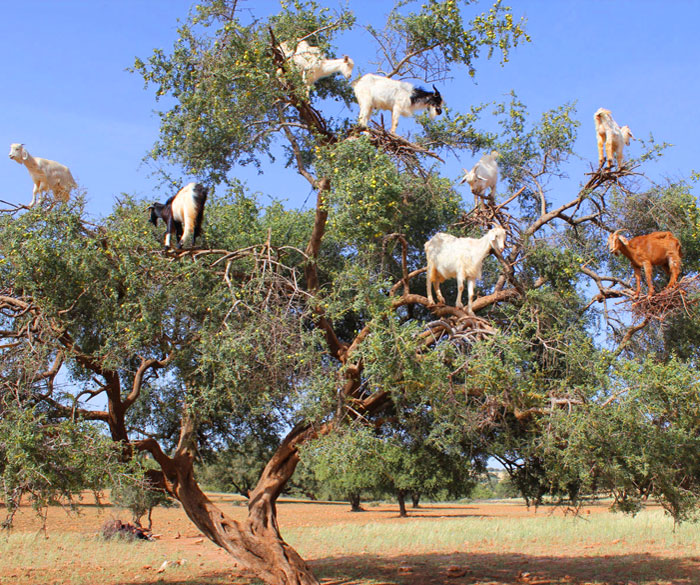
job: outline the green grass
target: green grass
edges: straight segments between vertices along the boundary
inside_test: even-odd
[[[673,521],[660,510],[642,512],[634,517],[617,514],[599,514],[583,517],[565,517],[549,515],[545,510],[539,517],[513,518],[497,518],[479,517],[452,519],[431,519],[409,518],[389,523],[348,524],[310,529],[291,529],[284,532],[285,538],[303,555],[319,558],[344,554],[376,553],[389,550],[398,554],[406,553],[417,554],[435,552],[467,551],[475,545],[483,545],[506,551],[525,551],[540,550],[544,547],[570,547],[593,546],[592,554],[605,554],[635,550],[642,546],[656,545],[677,548],[700,546],[700,524],[684,524],[674,530]]]

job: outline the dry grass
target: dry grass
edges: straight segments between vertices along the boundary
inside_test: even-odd
[[[452,519],[407,519],[397,523],[375,522],[360,524],[317,527],[313,530],[297,528],[285,532],[286,538],[304,557],[317,559],[350,554],[375,554],[388,549],[394,554],[424,554],[488,548],[501,551],[536,553],[553,548],[565,554],[575,553],[583,548],[590,551],[592,555],[621,554],[650,549],[668,549],[674,553],[700,551],[700,524],[683,524],[674,531],[673,520],[658,509],[645,511],[634,517],[617,514],[601,514],[580,517],[552,515],[544,511],[538,517],[510,518],[471,517]]]
[[[579,519],[564,515],[564,510],[541,508],[536,512],[517,503],[451,504],[424,505],[405,519],[398,518],[396,505],[375,505],[360,513],[351,513],[347,504],[281,501],[278,509],[284,537],[306,557],[325,585],[373,585],[378,584],[415,585],[453,583],[457,585],[581,585],[585,584],[700,585],[700,526],[688,524],[673,532],[673,522],[658,509],[646,510],[634,518],[611,513],[603,506],[590,506]],[[154,514],[154,530],[163,534],[157,542],[115,540],[106,542],[96,536],[103,523],[118,511],[86,506],[80,516],[69,517],[59,508],[49,510],[48,539],[36,530],[39,524],[29,509],[21,511],[14,534],[0,536],[0,583],[4,585],[124,585],[165,584],[190,585],[247,584],[257,582],[235,566],[230,557],[200,535],[181,510],[158,509]],[[218,494],[212,497],[232,517],[243,518],[246,511],[239,498]],[[163,572],[156,572],[167,559],[170,563]]]

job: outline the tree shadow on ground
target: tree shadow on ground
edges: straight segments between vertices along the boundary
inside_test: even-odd
[[[464,553],[436,554],[386,556],[360,555],[349,557],[332,557],[309,562],[321,585],[586,585],[700,585],[700,555],[673,558],[656,556],[649,553],[634,554],[575,556],[535,555],[517,553]],[[125,580],[117,585],[262,585],[261,581],[243,570],[222,566],[221,570],[207,571],[194,577],[178,575],[174,573],[146,577],[141,580]]]
[[[484,553],[454,553],[450,554],[409,555],[386,557],[371,555],[329,558],[312,562],[311,566],[324,585],[346,585],[370,583],[374,585],[424,585],[431,584],[478,585],[581,585],[590,583],[615,585],[636,583],[640,585],[700,585],[700,556],[671,558],[655,556],[649,553],[595,556],[566,556]]]

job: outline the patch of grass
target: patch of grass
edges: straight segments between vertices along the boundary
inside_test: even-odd
[[[20,533],[0,536],[0,583],[17,585],[26,584],[34,585],[64,583],[72,585],[93,585],[97,583],[160,583],[171,582],[175,578],[178,583],[186,583],[202,575],[202,567],[193,563],[191,559],[182,566],[172,563],[167,567],[167,581],[163,580],[166,574],[155,573],[165,560],[176,561],[172,554],[165,553],[155,542],[117,538],[106,541],[97,536],[67,533],[45,537],[41,534]],[[211,580],[207,583],[222,583],[226,581]],[[197,583],[206,583],[200,579]]]
[[[598,514],[588,517],[566,517],[544,514],[540,517],[514,518],[491,518],[481,517],[450,519],[432,519],[410,518],[388,522],[372,522],[365,524],[346,524],[324,527],[315,527],[313,531],[296,528],[285,532],[285,537],[304,557],[321,558],[345,554],[371,554],[389,550],[397,554],[419,554],[465,550],[481,545],[499,550],[523,552],[552,547],[576,547],[587,546],[592,554],[621,553],[635,549],[642,545],[657,545],[675,549],[700,546],[700,524],[684,524],[674,529],[673,521],[660,510],[643,511],[634,517],[617,514]]]

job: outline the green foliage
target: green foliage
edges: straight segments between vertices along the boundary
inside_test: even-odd
[[[135,458],[131,461],[132,473],[128,476],[121,478],[111,487],[110,498],[114,505],[129,510],[132,514],[132,522],[141,527],[141,520],[144,515],[148,514],[148,530],[152,527],[151,517],[152,509],[159,506],[168,508],[177,506],[177,502],[164,491],[155,487],[149,479],[148,470],[154,471],[157,466],[150,460],[143,458]]]
[[[421,6],[420,11],[403,14],[397,9],[389,15],[389,28],[395,31],[406,40],[407,52],[424,52],[438,49],[446,67],[455,64],[465,65],[472,78],[476,73],[474,63],[484,48],[489,59],[497,49],[501,51],[502,63],[507,63],[510,49],[521,42],[530,40],[524,29],[524,21],[515,23],[509,8],[503,7],[500,1],[495,2],[488,12],[476,15],[469,23],[464,20],[462,11],[472,4],[473,0],[430,0]]]
[[[374,432],[366,427],[358,426],[349,430],[320,437],[305,447],[302,454],[304,465],[313,470],[316,478],[326,489],[331,489],[336,497],[347,497],[356,493],[417,493],[427,497],[457,498],[469,493],[474,484],[468,459],[457,457],[453,454],[445,453],[426,443],[414,440],[401,433],[389,434]]]
[[[488,471],[484,477],[480,478],[469,495],[469,499],[476,500],[507,499],[520,496],[520,491],[507,474]]]
[[[199,467],[197,474],[198,480],[204,489],[223,492],[234,492],[246,497],[255,486],[265,465],[274,452],[278,441],[277,435],[271,432],[256,432],[244,437],[239,443],[231,444],[208,457]]]
[[[248,24],[237,16],[234,0],[219,0],[198,4],[191,18],[178,29],[179,37],[170,55],[159,49],[146,61],[137,58],[132,71],[140,74],[148,86],[155,86],[156,97],[169,96],[177,100],[177,105],[161,114],[161,135],[149,156],[154,160],[163,159],[183,167],[186,172],[207,178],[210,183],[224,181],[234,164],[258,164],[262,155],[267,155],[286,115],[278,106],[281,90],[272,53],[271,28],[278,42],[303,37],[314,31],[320,31],[309,40],[328,50],[332,35],[353,25],[354,17],[346,11],[336,15],[312,2],[284,3],[282,12],[268,21],[254,21]],[[327,81],[324,86],[326,96],[349,97],[347,88]],[[299,75],[293,76],[298,99],[305,94]]]
[[[108,486],[109,478],[118,476],[125,471],[119,462],[119,447],[89,424],[79,421],[52,422],[36,408],[19,408],[15,405],[5,405],[0,416],[0,468],[1,496],[8,514],[2,526],[9,527],[22,499],[28,500],[38,513],[43,515],[49,504],[59,501],[65,506],[73,506],[75,498],[84,490],[100,491]]]
[[[611,374],[615,382],[603,392],[597,401],[570,413],[562,412],[552,419],[553,432],[549,434],[543,452],[549,480],[556,489],[564,489],[567,485],[576,485],[579,492],[610,491],[615,495],[615,507],[623,511],[637,512],[644,498],[657,498],[676,521],[692,519],[697,516],[700,475],[697,454],[700,443],[700,407],[697,401],[699,388],[696,370],[675,359],[662,363],[649,359],[619,362]]]

